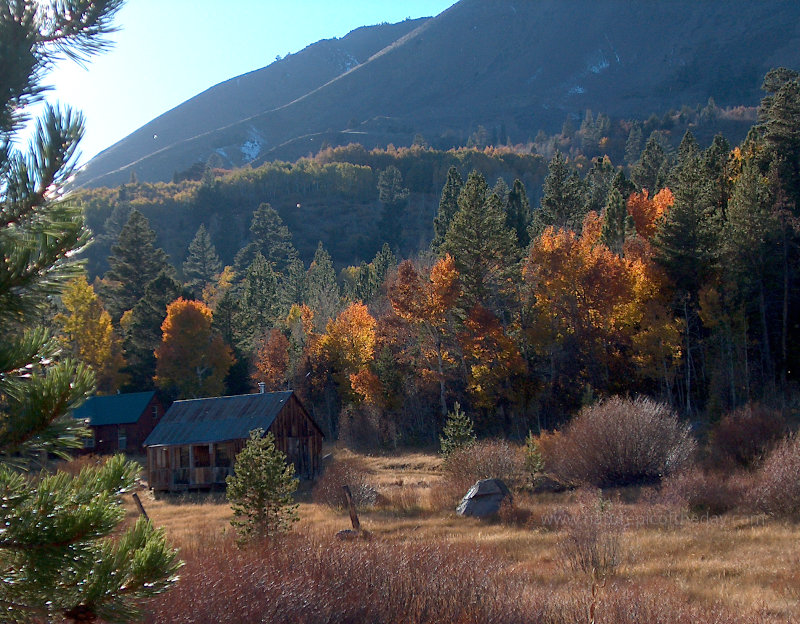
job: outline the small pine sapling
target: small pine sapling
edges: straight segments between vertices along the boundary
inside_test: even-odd
[[[440,436],[441,452],[445,459],[449,457],[453,452],[472,446],[476,441],[476,437],[474,431],[474,424],[471,418],[467,416],[461,408],[460,404],[456,401],[453,411],[448,413],[442,436]]]
[[[294,466],[286,461],[286,455],[275,446],[275,439],[272,433],[265,434],[261,428],[251,432],[249,440],[243,450],[237,455],[233,475],[227,477],[227,497],[232,506],[234,517],[230,522],[237,531],[242,542],[255,538],[269,537],[288,531],[298,519],[297,509],[298,505],[294,503],[293,496],[299,481],[294,475]]]

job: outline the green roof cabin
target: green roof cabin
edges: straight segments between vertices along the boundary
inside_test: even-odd
[[[77,409],[73,410],[73,417],[85,421],[92,435],[84,443],[83,453],[109,454],[119,452],[138,454],[144,454],[143,443],[164,414],[164,408],[154,391],[91,397]]]

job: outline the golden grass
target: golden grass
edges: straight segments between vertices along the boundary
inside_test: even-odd
[[[768,622],[800,621],[800,524],[758,516],[746,517],[733,515],[693,518],[643,503],[616,501],[611,505],[621,522],[620,538],[622,561],[616,574],[624,580],[669,582],[701,605],[723,604],[730,608],[758,613]],[[436,509],[430,494],[441,479],[438,457],[432,454],[411,453],[394,456],[363,456],[371,471],[371,478],[381,497],[374,508],[359,511],[362,526],[376,538],[389,541],[442,541],[454,544],[481,544],[489,547],[508,562],[510,572],[535,585],[567,585],[580,576],[565,567],[557,548],[568,528],[552,523],[549,515],[560,509],[568,511],[576,506],[574,493],[517,496],[516,505],[525,511],[526,522],[520,525],[458,517],[452,509]],[[185,549],[230,533],[231,511],[222,494],[154,497],[152,493],[141,490],[140,497],[155,526],[163,526],[174,544]],[[348,513],[310,502],[303,495],[298,530],[326,536],[350,527]],[[351,452],[334,448],[334,458]],[[132,518],[137,514],[132,502],[127,507]],[[635,499],[635,494],[627,493],[623,500]]]

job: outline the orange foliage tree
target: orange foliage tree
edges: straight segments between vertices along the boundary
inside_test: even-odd
[[[623,259],[599,242],[601,226],[599,216],[593,212],[586,216],[581,236],[571,231],[548,228],[532,246],[524,272],[524,279],[530,291],[534,319],[528,329],[530,341],[550,362],[551,381],[555,387],[574,396],[587,386],[606,392],[626,391],[637,373],[653,375],[663,365],[670,370],[680,345],[679,326],[668,312],[662,294],[664,282],[647,258],[628,253]]]
[[[514,399],[514,382],[522,378],[525,372],[525,363],[514,340],[506,334],[498,317],[488,310],[479,306],[474,306],[464,324],[464,330],[458,336],[469,368],[468,389],[476,406],[492,411],[502,408],[503,403]]]
[[[179,298],[167,306],[167,315],[162,325],[162,341],[155,353],[157,360],[155,382],[158,387],[176,393],[180,398],[222,395],[224,387],[224,379],[234,362],[234,355],[219,334],[212,330],[212,311],[202,302]]]
[[[445,345],[452,326],[451,314],[460,295],[459,278],[453,258],[447,253],[432,268],[427,278],[420,275],[410,261],[406,260],[398,266],[396,279],[389,285],[388,293],[394,313],[418,330],[419,346],[425,365],[429,370],[435,361],[436,376],[440,387],[440,408],[443,416],[447,414],[445,364],[453,360]]]
[[[257,382],[264,382],[268,390],[273,391],[282,388],[287,380],[290,358],[289,350],[290,346],[289,341],[282,331],[278,329],[273,329],[262,338],[257,348],[253,364],[255,368],[252,378]]]

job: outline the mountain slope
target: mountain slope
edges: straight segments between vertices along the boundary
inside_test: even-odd
[[[356,30],[338,42],[322,42],[257,72],[223,83],[152,122],[92,160],[78,181],[84,186],[124,183],[134,170],[140,180],[164,180],[215,153],[227,166],[276,159],[293,159],[318,150],[324,143],[338,144],[356,141],[368,146],[410,143],[418,132],[440,148],[460,143],[480,125],[513,141],[525,141],[541,129],[558,130],[567,115],[579,116],[587,108],[617,117],[641,118],[686,104],[703,104],[712,96],[719,106],[755,105],[761,97],[760,82],[767,70],[778,65],[800,68],[800,4],[792,0],[731,0],[640,2],[633,0],[570,0],[505,1],[463,0],[433,19]],[[358,53],[346,52],[360,63],[351,67],[340,62],[346,40],[356,35],[366,41]],[[301,68],[308,79],[280,80],[292,62]],[[184,118],[199,119],[205,116],[215,119],[212,129],[186,123]],[[219,115],[233,101],[248,101],[248,106]]]

